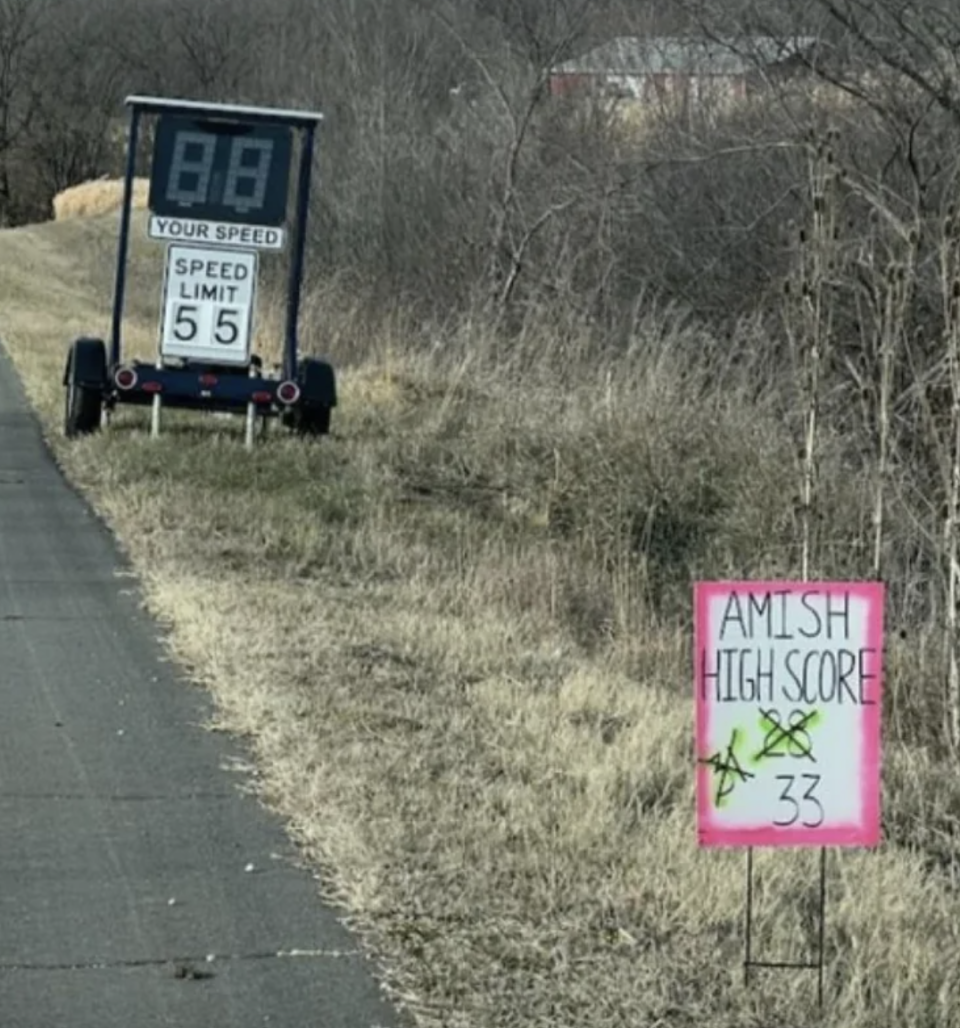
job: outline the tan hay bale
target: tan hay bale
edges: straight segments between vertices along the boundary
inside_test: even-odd
[[[61,221],[69,218],[90,217],[108,213],[121,208],[123,197],[123,180],[103,178],[85,182],[64,190],[53,198],[54,220]],[[147,204],[149,180],[145,178],[134,178],[132,204],[133,209],[145,209]]]

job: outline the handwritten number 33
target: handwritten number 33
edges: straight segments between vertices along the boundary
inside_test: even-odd
[[[807,828],[817,828],[824,822],[824,812],[821,804],[815,793],[820,781],[820,774],[804,773],[800,777],[809,784],[802,798],[808,810],[811,806],[816,811],[816,820],[808,820],[806,815],[802,821],[802,825]],[[785,783],[783,790],[780,795],[780,802],[789,805],[792,815],[786,820],[775,820],[774,824],[780,827],[787,827],[796,823],[801,816],[801,802],[791,793],[798,776],[789,774],[781,774],[776,776],[777,780]]]

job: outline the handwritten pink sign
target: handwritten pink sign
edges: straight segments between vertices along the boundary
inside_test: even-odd
[[[874,847],[880,842],[880,751],[884,586],[880,583],[774,582],[700,582],[694,588],[698,835],[700,846],[827,846]]]

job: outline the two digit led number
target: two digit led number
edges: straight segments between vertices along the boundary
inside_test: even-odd
[[[242,215],[263,206],[275,142],[270,139],[237,137],[232,140],[225,182],[220,203]],[[198,131],[182,130],[177,133],[171,162],[166,196],[169,200],[185,206],[207,203],[218,140],[218,136]],[[183,180],[185,176],[195,176],[195,183],[192,188],[184,187]],[[188,159],[187,152],[190,146],[198,148],[199,155]],[[257,153],[255,165],[246,164],[249,153]],[[240,192],[240,183],[252,183],[251,191]]]

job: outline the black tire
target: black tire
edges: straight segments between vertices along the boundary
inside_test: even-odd
[[[332,366],[325,361],[308,357],[301,361],[297,376],[301,391],[300,401],[291,413],[289,423],[295,432],[302,436],[321,436],[329,434],[331,421],[332,409],[337,403],[336,378]]]
[[[106,377],[106,353],[103,341],[85,338],[76,340],[71,348],[64,377],[65,393],[64,432],[68,439],[93,433],[100,430],[103,398],[103,388]]]
[[[65,417],[65,435],[70,438],[93,433],[100,428],[101,418],[101,398],[98,392],[72,381],[68,386],[66,392]]]
[[[330,408],[320,407],[309,407],[301,403],[296,407],[286,411],[280,416],[281,424],[302,437],[328,435],[330,430],[331,412]]]
[[[331,418],[331,409],[327,407],[312,407],[302,409],[299,413],[298,423],[296,427],[300,435],[319,436],[329,434]]]

